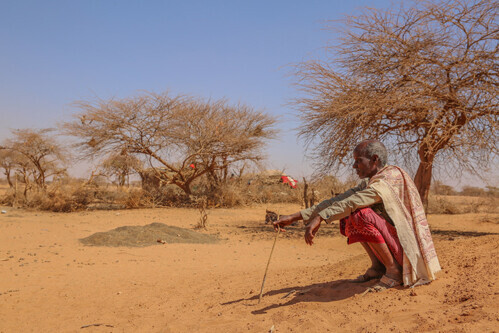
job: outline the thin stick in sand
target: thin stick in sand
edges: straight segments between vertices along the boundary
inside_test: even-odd
[[[274,242],[271,250],[269,258],[267,264],[265,272],[263,279],[260,293],[259,298],[258,304],[261,302],[264,286],[268,270],[271,259],[275,246],[277,239],[281,229],[280,230],[280,226],[278,226],[278,230],[275,236]],[[278,216],[279,218],[279,215]]]

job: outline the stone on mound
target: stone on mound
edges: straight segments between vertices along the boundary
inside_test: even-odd
[[[115,246],[142,247],[159,244],[158,239],[168,244],[169,243],[215,243],[219,241],[218,237],[213,235],[202,234],[195,231],[174,226],[170,226],[156,222],[151,224],[143,226],[125,226],[116,228],[106,232],[99,232],[80,240],[84,245],[95,246]]]

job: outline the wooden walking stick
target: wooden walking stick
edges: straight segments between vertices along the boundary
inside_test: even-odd
[[[280,226],[278,226],[278,230],[276,234],[272,248],[270,254],[267,264],[265,272],[263,279],[260,293],[259,298],[258,304],[261,302],[264,286],[268,270],[271,259],[275,246],[278,236],[280,232]]]

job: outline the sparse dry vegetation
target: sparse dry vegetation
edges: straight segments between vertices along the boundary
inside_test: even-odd
[[[4,205],[57,212],[70,212],[82,210],[101,210],[167,207],[189,207],[201,209],[200,201],[204,210],[212,208],[227,208],[260,204],[295,203],[305,207],[304,196],[304,182],[299,182],[295,189],[278,182],[269,183],[253,173],[239,177],[234,177],[228,182],[213,187],[209,177],[202,177],[194,184],[192,195],[188,198],[177,186],[169,185],[154,189],[146,190],[139,186],[119,186],[109,183],[89,183],[83,180],[67,178],[48,183],[45,189],[30,190],[25,197],[22,185],[17,190],[17,196],[14,187],[5,187],[4,194],[0,196],[0,203]],[[498,213],[499,196],[494,187],[484,189],[466,187],[460,192],[445,184],[436,181],[437,188],[444,188],[446,193],[441,193],[441,190],[433,191],[429,198],[428,213],[433,214]],[[316,203],[346,190],[356,183],[352,178],[344,182],[332,176],[326,176],[308,182],[308,199],[313,197]],[[199,228],[206,228],[206,220],[199,222]],[[200,216],[204,216],[201,211]]]

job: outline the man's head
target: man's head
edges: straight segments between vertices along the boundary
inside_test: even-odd
[[[384,145],[380,141],[374,140],[367,140],[358,144],[355,148],[353,153],[355,162],[354,161],[353,167],[357,172],[360,178],[371,177],[375,175],[378,171],[386,165],[387,161],[387,151]]]

